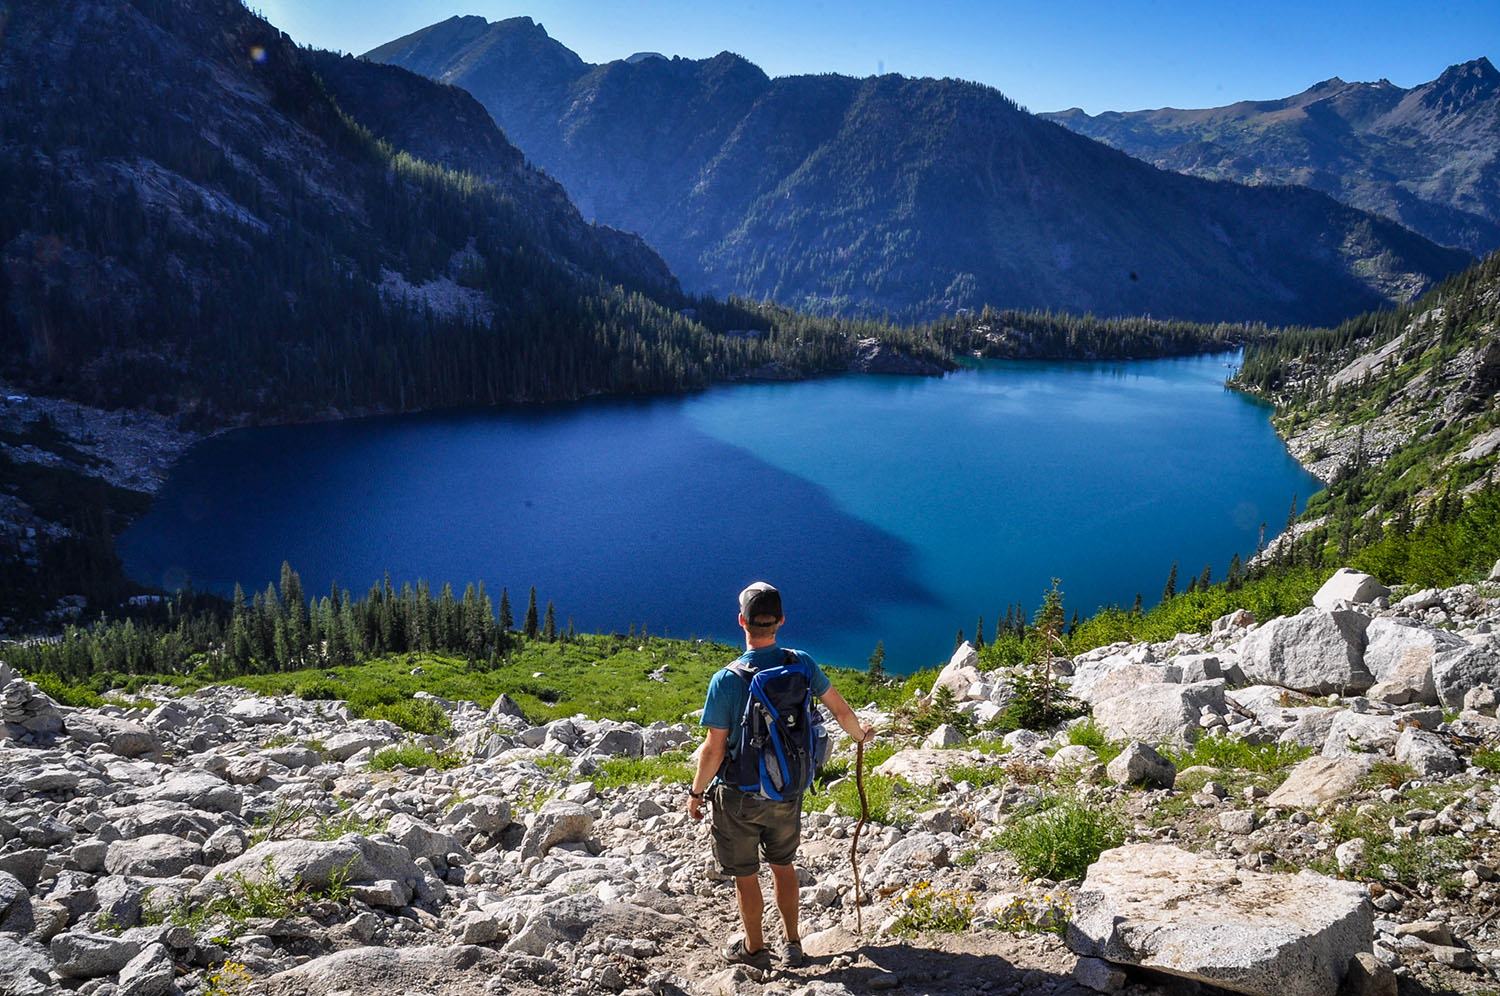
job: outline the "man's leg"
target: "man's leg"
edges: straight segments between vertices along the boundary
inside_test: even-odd
[[[741,919],[744,927],[746,952],[753,954],[757,953],[764,947],[763,924],[763,911],[764,901],[758,875],[752,874],[747,876],[737,876],[734,881]],[[780,888],[778,880],[777,894],[778,905],[780,901]]]
[[[785,931],[786,940],[790,943],[800,943],[799,924],[799,888],[795,866],[790,864],[782,865],[771,864],[770,868],[772,873],[775,897]]]

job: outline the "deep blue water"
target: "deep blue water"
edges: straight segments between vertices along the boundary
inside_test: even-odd
[[[1209,563],[1220,577],[1232,553],[1253,553],[1262,521],[1277,529],[1295,493],[1305,502],[1318,483],[1289,456],[1269,425],[1269,409],[1222,386],[1232,355],[1103,364],[987,363],[940,378],[850,376],[802,383],[724,386],[692,396],[378,418],[337,423],[236,431],[202,443],[181,461],[150,513],[125,533],[119,546],[130,574],[145,583],[262,589],[289,559],[310,591],[324,592],[333,580],[360,593],[388,570],[395,580],[484,580],[496,596],[507,585],[519,613],[531,584],[581,629],[623,630],[633,622],[670,635],[734,638],[735,595],[745,583],[764,577],[783,589],[788,617],[786,640],[830,663],[861,664],[883,638],[891,670],[908,670],[944,659],[960,626],[970,635],[980,614],[988,631],[1010,602],[1035,606],[1052,576],[1062,578],[1068,611],[1159,596],[1172,560],[1181,560],[1183,583]]]

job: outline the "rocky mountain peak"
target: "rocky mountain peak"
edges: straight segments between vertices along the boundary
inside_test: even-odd
[[[1449,67],[1434,81],[1417,89],[1425,106],[1450,113],[1461,111],[1481,102],[1495,98],[1500,92],[1500,74],[1487,57],[1480,58]]]

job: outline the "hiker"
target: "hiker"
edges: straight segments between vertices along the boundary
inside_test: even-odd
[[[687,812],[694,821],[702,820],[705,800],[712,803],[713,854],[723,873],[733,878],[744,932],[725,946],[722,954],[729,963],[756,963],[768,960],[762,928],[764,900],[758,876],[761,856],[771,867],[775,897],[786,935],[781,962],[792,968],[804,963],[798,924],[799,887],[794,862],[800,840],[802,794],[810,783],[819,758],[805,757],[803,733],[816,737],[824,734],[812,700],[821,701],[848,735],[863,744],[875,736],[871,724],[861,722],[811,657],[804,652],[780,648],[775,639],[785,620],[779,591],[768,583],[756,582],[740,593],[738,623],[745,633],[746,653],[716,673],[710,682],[701,723],[707,730],[687,802]],[[746,710],[757,675],[768,701],[779,703],[778,714],[789,717],[794,728],[783,741],[782,757],[743,743],[747,723],[756,723],[755,710]],[[816,730],[800,731],[796,716],[812,717]],[[756,727],[751,740],[764,740],[765,727]]]

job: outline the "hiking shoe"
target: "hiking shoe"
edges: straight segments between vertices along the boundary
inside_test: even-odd
[[[764,946],[751,954],[746,948],[744,938],[736,938],[722,949],[722,954],[726,962],[731,965],[740,964],[762,967],[767,965],[769,961],[768,952]]]
[[[787,968],[799,968],[807,965],[807,958],[799,942],[787,942],[781,951],[781,964]]]

